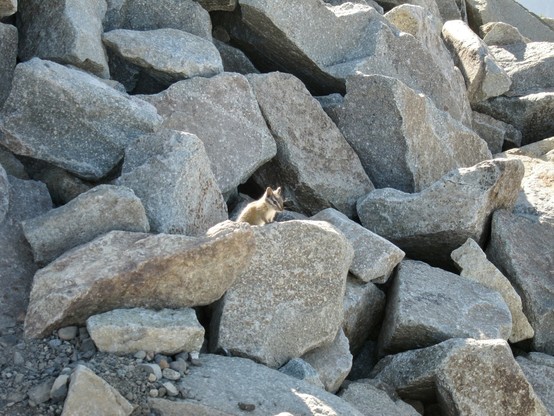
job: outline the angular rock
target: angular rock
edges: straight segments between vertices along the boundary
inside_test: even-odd
[[[4,147],[5,146],[0,145],[0,164],[5,170],[8,175],[13,176],[20,179],[29,179],[29,176],[26,171],[22,163],[16,158],[14,154]]]
[[[277,144],[277,156],[255,172],[255,181],[261,185],[272,184],[283,186],[285,197],[296,210],[312,214],[329,207],[333,207],[350,217],[354,216],[356,202],[359,197],[374,189],[373,185],[365,173],[358,157],[337,128],[318,103],[310,94],[300,80],[290,74],[278,73],[260,75],[252,75],[248,77],[267,124]]]
[[[88,242],[101,235],[113,230],[148,232],[150,228],[143,205],[131,189],[109,185],[100,185],[74,199],[64,206],[57,208],[37,217],[22,222],[23,232],[33,251],[35,262],[43,265],[48,263],[70,249],[84,243]]]
[[[249,59],[241,50],[219,40],[215,39],[213,41],[215,46],[219,52],[223,64],[224,72],[236,72],[244,75],[252,73],[259,73],[259,72]]]
[[[117,309],[87,318],[87,330],[95,344],[100,351],[123,354],[131,354],[140,351],[151,351],[169,355],[173,355],[182,352],[200,351],[204,338],[204,329],[198,321],[194,309],[188,308],[175,310],[165,309],[155,311],[142,308],[135,308],[131,309]]]
[[[69,375],[61,374],[54,381],[51,388],[49,393],[50,399],[54,402],[58,402],[62,401],[66,398],[68,390]]]
[[[227,219],[227,208],[210,167],[210,163],[203,144],[194,134],[162,129],[158,133],[142,136],[127,148],[121,176],[116,182],[134,190],[143,203],[153,231],[165,233],[195,235],[201,235],[210,227]]]
[[[9,180],[8,175],[2,165],[0,163],[0,224],[2,224],[8,213],[10,204],[10,184]]]
[[[104,78],[109,78],[109,73],[107,57],[100,38],[103,31],[102,21],[106,12],[106,2],[102,0],[89,1],[85,0],[54,0],[47,2],[39,0],[26,0],[19,3],[18,25],[21,37],[19,47],[19,58],[25,61],[35,57],[64,64],[71,64]]]
[[[50,392],[53,385],[54,379],[50,378],[34,386],[27,392],[31,406],[36,406],[40,404],[44,403],[50,399]]]
[[[465,278],[475,281],[499,293],[506,303],[510,311],[512,318],[512,331],[509,337],[510,343],[515,343],[533,337],[534,332],[527,318],[523,313],[521,299],[506,277],[491,263],[487,259],[485,254],[474,240],[468,239],[461,247],[453,251],[451,256],[455,263],[461,271],[460,275]]]
[[[487,46],[469,27],[466,23],[460,20],[453,20],[445,23],[442,30],[443,37],[446,44],[455,58],[456,64],[462,73],[465,79],[470,102],[474,103],[498,96],[508,91],[512,82],[504,69],[496,63],[494,55],[491,54]]]
[[[62,416],[80,416],[91,415],[91,408],[97,414],[107,414],[115,416],[128,416],[133,412],[134,408],[118,391],[97,375],[85,366],[78,364],[71,376],[68,394],[63,406]]]
[[[518,356],[516,360],[536,394],[542,401],[549,413],[550,414],[554,414],[554,367],[538,363],[523,356]]]
[[[166,308],[174,309],[209,304],[220,298],[250,261],[254,243],[252,233],[248,226],[240,224],[230,224],[226,229],[200,238],[161,234],[153,235],[120,231],[113,231],[65,254],[35,274],[25,326],[25,332],[27,337],[40,337],[59,327],[75,324],[82,324],[92,315],[118,308],[142,307],[155,309]],[[102,299],[101,303],[97,302],[98,297]]]
[[[17,0],[0,0],[0,18],[12,15],[17,11]]]
[[[1,109],[11,90],[14,71],[16,64],[18,40],[18,32],[16,27],[11,25],[0,23],[0,107]],[[1,6],[0,7],[0,16],[2,15]]]
[[[108,173],[122,158],[124,147],[141,134],[151,132],[160,124],[161,120],[154,107],[134,97],[130,97],[111,88],[97,78],[78,70],[68,68],[58,64],[34,58],[30,61],[20,64],[16,67],[12,90],[0,114],[2,116],[0,142],[15,153],[47,161],[87,179],[99,179]]]
[[[293,358],[286,363],[283,367],[279,368],[279,371],[285,374],[290,376],[307,382],[315,386],[320,388],[325,389],[323,384],[318,373],[313,366],[304,360],[300,358]]]
[[[540,224],[512,214],[504,210],[498,210],[493,216],[490,242],[486,251],[489,259],[510,281],[520,295],[523,303],[523,310],[535,332],[532,349],[554,355],[554,311],[552,307],[554,300],[554,281],[551,277],[554,269],[554,253],[551,248],[554,247],[554,226],[546,223]]]
[[[440,23],[442,27],[443,22],[450,20],[466,20],[465,0],[379,0],[387,9],[401,7],[407,3],[410,5],[415,5],[429,10],[435,17],[440,19]]]
[[[519,43],[526,43],[531,41],[524,37],[517,28],[507,23],[501,22],[490,22],[480,27],[479,32],[483,40],[483,42],[489,46],[496,45],[507,45]]]
[[[499,293],[469,279],[463,279],[452,273],[433,267],[421,262],[406,260],[400,264],[388,294],[388,301],[379,341],[380,351],[384,353],[391,353],[434,345],[451,338],[502,339],[507,340],[512,332],[512,319],[509,308]]]
[[[504,145],[512,147],[521,145],[521,133],[511,125],[484,114],[477,112],[473,112],[473,120],[472,125],[473,129],[487,144],[492,154],[500,153]]]
[[[219,187],[224,195],[228,194],[252,175],[257,168],[276,155],[276,146],[263,118],[253,92],[246,78],[240,74],[224,73],[208,79],[200,77],[178,82],[159,94],[141,97],[155,106],[164,119],[163,127],[196,134],[203,142]]]
[[[198,0],[198,3],[205,9],[210,12],[215,11],[232,11],[236,8],[237,4],[237,0]]]
[[[290,221],[281,223],[274,223],[261,227],[251,227],[255,242],[255,251],[250,264],[223,297],[213,314],[210,341],[212,350],[223,348],[236,355],[246,356],[271,367],[279,367],[292,358],[300,357],[308,351],[332,342],[343,321],[343,302],[348,268],[353,256],[353,250],[345,237],[328,223],[311,221]]]

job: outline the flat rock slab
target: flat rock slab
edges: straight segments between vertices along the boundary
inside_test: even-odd
[[[117,91],[92,75],[51,62],[35,58],[16,67],[12,90],[0,114],[2,116],[0,142],[14,153],[47,161],[86,179],[98,179],[106,175],[123,158],[123,149],[140,135],[154,131],[162,121],[155,108],[146,102]]]
[[[419,193],[409,194],[389,188],[375,190],[358,201],[358,213],[362,223],[365,227],[385,238],[404,250],[410,258],[423,260],[433,264],[450,263],[450,252],[462,245],[469,237],[482,244],[487,234],[487,225],[493,211],[502,208],[512,208],[516,200],[523,174],[523,164],[518,161],[503,159],[482,162],[472,167],[454,170],[429,187]]]
[[[348,268],[353,256],[352,248],[343,235],[327,223],[312,221],[288,221],[281,223],[275,223],[260,227],[251,227],[254,237],[256,249],[250,265],[227,292],[214,312],[211,339],[211,349],[224,348],[234,354],[249,357],[276,369],[292,358],[296,358],[315,348],[333,342],[343,319],[343,302]]]
[[[92,315],[118,308],[143,307],[156,309],[165,308],[179,308],[210,304],[222,296],[248,264],[253,252],[253,235],[247,225],[232,225],[216,234],[198,238],[163,234],[152,235],[121,231],[113,231],[89,243],[68,252],[35,274],[25,326],[25,334],[29,337],[41,337],[56,328],[74,324],[82,324]]]
[[[18,32],[16,27],[11,25],[0,23],[0,109],[8,97],[8,96],[11,89],[12,81],[16,64],[18,40]]]

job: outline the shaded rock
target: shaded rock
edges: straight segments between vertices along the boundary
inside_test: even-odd
[[[325,388],[316,369],[310,364],[304,360],[300,358],[293,358],[278,370],[285,374],[290,376],[307,382],[315,386],[323,389]]]
[[[50,399],[50,391],[54,381],[52,377],[34,386],[27,392],[29,399],[30,404],[36,406],[40,404],[44,403]]]
[[[18,32],[16,27],[11,25],[0,23],[0,109],[10,93],[14,71],[16,64],[18,41]],[[2,16],[2,7],[0,4],[0,16]]]
[[[1,143],[17,154],[29,156],[47,161],[87,179],[98,179],[107,174],[122,158],[124,147],[141,134],[153,131],[161,121],[154,107],[143,101],[123,94],[106,85],[97,78],[80,71],[35,58],[30,61],[20,64],[16,67],[12,90],[1,112],[2,120],[0,130],[3,134],[0,138]]]
[[[542,401],[549,413],[550,414],[554,414],[554,367],[540,364],[531,359],[519,355],[516,360],[536,394]]]
[[[17,0],[0,0],[0,18],[3,17],[9,16],[13,14],[17,11]]]
[[[274,223],[261,227],[251,227],[255,242],[255,251],[250,264],[223,297],[213,314],[210,341],[212,350],[223,348],[235,355],[246,356],[272,367],[279,367],[292,358],[300,357],[308,351],[332,342],[343,321],[343,302],[347,273],[353,254],[351,246],[341,233],[325,222],[305,221],[290,221],[281,223]]]
[[[34,57],[54,61],[63,64],[71,64],[104,78],[109,78],[109,73],[107,57],[101,41],[101,35],[103,31],[102,21],[106,12],[106,2],[102,0],[91,1],[83,0],[74,0],[70,2],[63,0],[55,0],[48,2],[37,0],[20,1],[18,25],[20,33],[19,58],[25,61]]]
[[[377,188],[391,187],[408,192],[416,192],[425,188],[449,171],[458,167],[470,166],[490,157],[486,144],[473,132],[444,112],[436,108],[428,98],[409,88],[397,79],[377,75],[365,76],[359,75],[348,79],[346,96],[340,112],[338,125],[347,140],[359,156],[366,172]]]
[[[276,415],[285,411],[298,416],[335,414],[342,415],[361,416],[360,412],[341,399],[304,381],[291,377],[247,359],[212,355],[202,355],[202,367],[191,367],[189,375],[178,385],[187,392],[187,396],[195,399],[171,401],[159,399],[149,399],[151,409],[165,416],[175,416],[189,413],[197,415],[245,415],[244,411],[239,408],[238,403],[255,404],[255,414],[265,415],[272,414]]]
[[[351,370],[346,380],[357,380],[369,378],[370,373],[372,369],[378,361],[377,346],[377,342],[372,340],[367,340],[362,346],[360,351],[354,356]]]
[[[499,46],[520,43],[526,43],[530,41],[522,35],[516,27],[504,22],[490,22],[480,27],[479,32],[483,40],[483,42],[489,46],[495,45]]]
[[[340,230],[352,245],[354,249],[354,258],[349,270],[355,276],[364,282],[385,283],[388,279],[394,268],[404,257],[404,253],[398,247],[346,217],[345,215],[332,208],[328,208],[311,217],[312,220],[328,222]]]
[[[74,371],[71,375],[69,388],[67,398],[64,403],[62,416],[81,416],[90,415],[93,408],[96,414],[109,414],[115,416],[126,416],[131,414],[134,408],[118,391],[101,378],[96,375],[93,371],[82,365],[77,365]]]
[[[220,54],[223,66],[225,72],[236,72],[244,75],[252,73],[259,73],[259,72],[249,59],[241,50],[214,38],[213,42]]]
[[[87,319],[87,330],[99,350],[107,352],[128,354],[140,351],[150,351],[171,355],[184,351],[200,351],[204,338],[204,329],[197,320],[196,313],[193,309],[187,308],[175,310],[165,309],[156,311],[139,308],[119,309],[92,316]]]
[[[482,162],[470,168],[463,168],[452,171],[426,189],[416,194],[408,194],[392,189],[378,189],[358,201],[358,213],[362,223],[365,227],[382,236],[404,250],[409,257],[426,261],[432,264],[449,263],[450,253],[464,243],[468,238],[472,238],[479,243],[483,243],[487,236],[491,213],[500,208],[512,208],[516,200],[523,173],[523,165],[507,159],[498,159]],[[456,211],[456,217],[451,215]]]
[[[57,333],[59,339],[64,340],[71,340],[73,339],[77,336],[78,328],[77,326],[69,326],[61,328],[60,328]]]
[[[473,119],[472,126],[474,131],[487,143],[488,147],[492,154],[500,153],[505,145],[512,147],[521,145],[521,133],[511,125],[495,119],[485,114],[473,112]]]
[[[116,182],[134,190],[143,203],[153,231],[167,233],[198,235],[202,234],[211,226],[227,219],[227,209],[213,173],[210,168],[210,163],[203,144],[195,135],[179,131],[163,129],[157,133],[142,136],[126,149],[122,175]]]
[[[237,0],[198,0],[198,3],[209,12],[214,11],[232,11],[236,8],[237,4]]]
[[[443,37],[465,79],[468,93],[469,100],[473,103],[485,100],[489,98],[501,95],[507,91],[512,83],[507,73],[495,62],[495,56],[490,53],[486,45],[469,27],[466,23],[460,20],[453,20],[445,23],[442,30]]]
[[[276,146],[263,118],[251,87],[245,77],[239,74],[225,73],[208,79],[200,77],[178,82],[157,95],[141,97],[155,106],[164,119],[163,127],[196,134],[203,142],[218,184],[223,194],[227,194],[250,177],[257,168],[275,156]]]
[[[384,354],[431,346],[451,338],[502,339],[507,340],[512,332],[512,319],[510,311],[499,293],[469,279],[462,279],[454,274],[417,261],[405,260],[399,266],[388,294],[388,300],[382,329],[379,339],[380,352]]]
[[[162,371],[159,365],[158,364],[150,363],[144,363],[139,365],[139,368],[144,372],[149,375],[151,374],[154,375],[156,380],[161,380],[162,376]]]
[[[318,102],[310,94],[301,81],[292,75],[280,73],[273,73],[265,75],[252,75],[248,77],[261,109],[262,113],[277,144],[277,156],[255,172],[255,179],[260,185],[271,184],[278,184],[283,187],[285,197],[294,209],[312,214],[329,207],[334,207],[351,218],[355,213],[355,204],[359,197],[374,189],[373,185],[365,173],[358,157],[341,134],[339,130],[321,108]]]
[[[5,170],[8,175],[13,176],[20,179],[30,179],[22,163],[16,158],[14,154],[4,147],[5,146],[0,145],[0,164]]]
[[[210,304],[220,297],[249,263],[254,244],[251,231],[246,225],[230,224],[226,229],[200,238],[161,234],[156,235],[119,231],[113,231],[65,254],[35,274],[26,321],[25,332],[28,337],[40,337],[55,328],[73,324],[83,324],[89,316],[118,308],[143,307],[156,309],[165,308],[179,308]],[[103,299],[101,303],[95,302],[99,298]]]
[[[61,374],[54,381],[50,390],[49,396],[52,401],[55,402],[63,401],[66,398],[68,390],[69,375]]]
[[[498,210],[493,216],[490,242],[487,249],[487,255],[490,260],[510,281],[521,297],[524,312],[536,333],[533,339],[533,350],[554,355],[554,311],[551,306],[554,301],[554,280],[551,276],[554,269],[554,254],[551,248],[554,247],[554,225],[535,223],[525,218],[514,215],[504,210]]]
[[[42,215],[22,222],[23,232],[33,251],[35,261],[39,264],[46,264],[70,249],[84,243],[88,242],[101,235],[113,230],[148,232],[150,228],[142,204],[131,189],[109,185],[100,185],[74,199],[67,204]]]
[[[443,22],[450,20],[466,20],[465,0],[379,0],[379,2],[389,8],[394,8],[401,7],[407,3],[410,5],[415,5],[429,10],[434,16],[436,18],[440,19],[440,25],[442,26]]]
[[[488,261],[485,254],[474,240],[468,239],[461,247],[453,251],[451,256],[455,263],[461,271],[460,275],[465,278],[475,281],[497,292],[501,295],[509,309],[512,317],[512,331],[509,337],[510,343],[515,343],[525,339],[533,338],[534,332],[522,310],[522,304],[521,299],[508,280],[493,264]]]

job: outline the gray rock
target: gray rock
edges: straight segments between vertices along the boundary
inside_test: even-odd
[[[198,3],[209,12],[214,11],[232,11],[236,8],[237,4],[237,0],[198,0]]]
[[[277,144],[277,156],[255,172],[255,180],[259,185],[273,184],[282,186],[285,197],[294,209],[313,215],[324,208],[333,207],[350,217],[354,216],[356,202],[359,197],[374,189],[373,185],[365,173],[358,157],[335,125],[322,109],[318,102],[310,94],[300,80],[290,74],[278,73],[260,75],[252,75],[248,77],[264,117]]]
[[[20,64],[16,67],[12,90],[1,112],[0,141],[14,153],[48,161],[87,179],[99,179],[108,173],[122,158],[124,147],[139,135],[153,131],[161,122],[155,108],[141,100],[121,93],[108,86],[95,77],[78,70],[68,68],[58,64],[34,58],[30,61]]]
[[[192,399],[172,401],[150,398],[149,403],[153,411],[159,412],[165,416],[176,416],[186,414],[217,416],[230,415],[243,415],[247,412],[240,409],[239,403],[256,405],[252,415],[276,415],[286,411],[288,415],[307,416],[317,415],[321,416],[333,414],[355,416],[363,415],[345,401],[327,392],[304,381],[291,377],[247,359],[235,357],[225,357],[214,355],[203,355],[201,367],[191,367],[191,372],[180,385]]]
[[[109,73],[107,57],[100,38],[103,31],[102,21],[106,12],[106,2],[102,0],[89,1],[85,0],[74,0],[70,2],[62,0],[54,0],[47,3],[40,0],[25,0],[19,4],[18,25],[20,33],[19,56],[24,61],[36,57],[64,64],[71,64],[104,78],[109,78]]]
[[[530,360],[534,363],[551,367],[554,367],[554,356],[538,352],[529,352],[526,356],[526,358]]]
[[[195,135],[179,131],[163,129],[157,133],[142,136],[126,149],[122,175],[115,183],[132,188],[144,205],[152,230],[157,232],[193,235],[201,235],[211,226],[227,219],[227,208],[210,167],[210,163],[203,144]]]
[[[180,393],[172,382],[165,382],[161,385],[166,389],[168,396],[173,397],[177,396]]]
[[[351,220],[338,211],[332,208],[328,208],[311,217],[312,220],[328,222],[340,230],[352,245],[354,249],[354,258],[349,270],[355,276],[364,282],[382,283],[386,283],[395,266],[404,258],[404,252],[388,241]]]
[[[0,18],[12,15],[17,11],[17,0],[0,0]]]
[[[333,342],[330,344],[319,347],[303,355],[302,359],[314,367],[318,374],[320,379],[323,383],[326,390],[332,393],[336,393],[350,371],[352,366],[352,355],[349,350],[349,342],[341,328],[337,334]]]
[[[0,225],[3,223],[9,211],[10,201],[10,184],[9,180],[8,175],[2,165],[0,163]]]
[[[220,297],[249,263],[253,250],[253,236],[247,225],[230,224],[225,228],[216,233],[197,238],[175,235],[160,234],[156,235],[119,231],[113,231],[65,254],[35,274],[25,326],[26,335],[30,337],[41,337],[58,327],[74,324],[83,324],[89,316],[118,308],[142,307],[158,309],[163,308],[179,308],[210,304]],[[101,304],[94,300],[102,297]]]
[[[179,380],[181,377],[180,373],[177,371],[170,368],[165,368],[162,370],[162,374],[163,378],[170,380],[175,381]]]
[[[496,45],[507,45],[521,43],[526,43],[530,41],[522,35],[516,27],[504,22],[490,22],[480,27],[479,32],[483,40],[483,42],[489,46]]]
[[[146,232],[150,229],[144,208],[141,202],[131,189],[109,185],[100,185],[79,196],[63,206],[52,210],[40,216],[22,222],[23,232],[33,251],[35,261],[40,265],[47,264],[65,252],[72,248],[90,241],[99,236],[113,230]]]
[[[60,374],[54,381],[51,388],[49,393],[50,399],[54,402],[59,402],[65,400],[66,396],[67,396],[68,390],[69,375],[65,374]]]
[[[162,370],[158,364],[152,363],[143,363],[145,364],[140,364],[139,367],[142,371],[149,375],[152,374],[155,376],[156,380],[161,380],[162,376]]]
[[[29,402],[35,406],[44,403],[50,399],[50,391],[54,381],[53,377],[48,379],[32,387],[27,393],[29,398]]]
[[[219,52],[223,64],[224,72],[236,72],[244,75],[252,73],[259,73],[259,72],[249,59],[241,50],[219,40],[215,39],[213,41],[215,46]]]
[[[510,281],[520,295],[523,303],[523,310],[535,332],[532,349],[554,355],[554,311],[551,306],[554,301],[554,280],[545,276],[551,276],[554,269],[554,254],[551,248],[554,247],[554,226],[546,223],[540,224],[512,214],[504,210],[499,210],[493,214],[490,242],[487,249],[487,255],[490,260]]]
[[[460,20],[452,20],[445,23],[442,30],[443,37],[446,44],[455,58],[456,64],[462,73],[465,79],[470,102],[474,103],[498,96],[508,91],[512,82],[510,78],[504,69],[496,63],[494,55],[490,53],[487,46],[469,27],[466,23]]]
[[[276,146],[263,118],[253,92],[246,78],[240,74],[224,73],[208,79],[200,77],[178,82],[155,96],[140,96],[155,106],[164,119],[163,127],[196,134],[203,142],[219,187],[224,195],[228,194],[252,175],[257,168],[276,155]]]
[[[358,214],[364,226],[392,242],[406,252],[409,257],[426,261],[432,264],[449,263],[450,253],[464,243],[468,238],[472,238],[479,243],[483,243],[487,235],[487,225],[493,211],[502,208],[512,208],[516,200],[523,173],[523,165],[507,159],[497,159],[480,163],[472,167],[454,170],[426,189],[417,194],[408,194],[392,189],[381,189],[372,192],[358,201]]]
[[[8,96],[11,90],[14,71],[16,63],[18,44],[18,32],[16,27],[11,25],[0,23],[0,108],[2,107]],[[0,4],[0,17],[2,14],[2,7]]]
[[[332,342],[343,321],[343,301],[348,268],[353,256],[353,250],[345,237],[328,223],[312,221],[290,221],[281,223],[274,223],[261,227],[251,227],[256,249],[249,266],[226,293],[213,314],[210,340],[212,351],[222,347],[233,354],[249,357],[274,368],[280,367],[289,360],[300,356],[310,350]]]
[[[523,356],[518,356],[516,360],[536,394],[542,401],[549,413],[550,414],[554,414],[554,367],[540,364]]]
[[[347,140],[359,156],[366,172],[377,188],[391,187],[408,192],[421,191],[453,168],[470,166],[491,157],[486,145],[476,134],[451,117],[447,113],[436,108],[430,99],[409,88],[397,79],[378,75],[365,76],[360,75],[348,78],[346,95],[340,112],[338,125]]]
[[[96,375],[93,371],[82,365],[77,365],[74,371],[71,375],[69,388],[67,397],[64,404],[62,416],[81,416],[90,415],[91,408],[98,414],[107,414],[115,416],[127,416],[131,414],[134,408],[118,391],[101,378]]]
[[[310,364],[304,360],[300,358],[293,358],[280,368],[279,367],[279,371],[289,376],[302,380],[315,386],[323,389],[325,388],[316,369]]]
[[[195,310],[188,308],[175,310],[165,309],[156,311],[139,308],[131,309],[117,309],[87,318],[87,330],[99,350],[107,352],[128,354],[135,353],[142,350],[171,355],[184,351],[200,351],[204,338],[204,329],[197,320]]]
[[[0,164],[5,170],[8,175],[13,176],[20,179],[29,179],[29,176],[26,171],[22,163],[16,158],[14,154],[4,147],[5,146],[0,145]]]
[[[473,112],[473,118],[472,125],[473,129],[487,144],[492,154],[500,153],[505,143],[510,146],[517,146],[521,145],[521,133],[510,124],[501,121],[482,113],[477,112]]]
[[[512,332],[512,318],[508,307],[499,293],[469,279],[462,279],[454,274],[417,261],[405,260],[399,266],[388,294],[388,301],[381,333],[379,337],[379,345],[381,353],[392,353],[434,345],[451,338],[502,339],[507,340]]]
[[[57,334],[59,339],[69,341],[73,339],[77,336],[78,328],[77,326],[68,326],[59,329]]]

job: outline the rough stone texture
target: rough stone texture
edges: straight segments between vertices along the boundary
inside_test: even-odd
[[[388,8],[393,8],[391,11],[395,8],[402,7],[407,3],[410,5],[415,5],[429,10],[435,18],[439,20],[440,25],[442,26],[443,22],[450,20],[466,20],[465,1],[467,0],[379,0],[379,2]]]
[[[199,77],[178,82],[163,92],[152,96],[141,96],[155,106],[164,119],[163,126],[169,128],[196,134],[203,142],[221,192],[225,195],[249,178],[257,168],[276,155],[276,146],[263,118],[253,92],[246,78],[240,74],[224,73],[208,79]]]
[[[0,224],[2,224],[8,213],[10,204],[10,186],[8,174],[0,163]]]
[[[520,295],[523,303],[523,310],[530,322],[535,332],[533,343],[534,350],[554,355],[554,311],[552,307],[554,300],[554,279],[552,279],[552,270],[554,270],[554,225],[535,223],[525,218],[514,215],[504,210],[498,210],[493,216],[490,242],[487,249],[487,255],[490,260],[510,281]]]
[[[451,256],[455,263],[461,271],[460,275],[465,278],[475,281],[499,293],[503,298],[510,310],[512,318],[512,331],[509,337],[510,342],[514,343],[533,337],[534,331],[522,310],[522,304],[521,299],[506,277],[491,263],[487,259],[485,254],[474,240],[468,239],[461,247],[453,251]]]
[[[177,29],[211,40],[211,31],[212,27],[209,14],[198,2],[191,0],[107,0],[107,11],[103,23],[105,32],[117,29],[127,29],[140,31],[167,28]]]
[[[241,50],[214,38],[213,42],[220,54],[223,66],[225,72],[236,72],[244,75],[252,73],[259,73],[259,72],[249,59]]]
[[[197,0],[199,4],[209,12],[214,11],[232,11],[236,8],[237,4],[237,0]]]
[[[545,365],[534,361],[523,356],[518,356],[516,360],[536,394],[542,401],[549,413],[550,414],[554,414],[554,366]],[[551,359],[553,357],[547,356]]]
[[[484,43],[489,46],[496,45],[507,45],[519,43],[526,43],[531,40],[524,37],[517,28],[507,23],[501,22],[490,22],[480,27],[479,31]]]
[[[102,21],[106,12],[106,0],[53,0],[46,2],[39,0],[25,0],[19,3],[18,25],[20,33],[19,58],[23,60],[28,60],[35,57],[76,66],[104,78],[109,78],[109,73],[107,57],[100,38],[103,31]]]
[[[17,11],[17,0],[0,0],[0,18],[12,15]]]
[[[241,416],[245,414],[260,415],[276,415],[319,416],[338,415],[363,416],[356,409],[342,399],[304,381],[291,377],[247,359],[235,357],[224,357],[216,355],[200,355],[202,366],[190,368],[190,372],[180,384],[193,399],[171,401],[160,399],[151,399],[149,403],[154,411],[158,411],[165,416],[180,416],[187,414],[216,416],[231,415]],[[238,403],[255,405],[254,411],[247,413],[239,408]]]
[[[274,223],[261,227],[252,227],[256,249],[249,266],[226,293],[213,314],[210,342],[212,351],[222,347],[235,355],[246,356],[271,367],[279,367],[292,358],[298,357],[310,350],[332,342],[343,322],[343,302],[348,268],[353,256],[353,250],[345,237],[328,223],[311,221],[289,221],[281,223]]]
[[[210,77],[223,71],[223,66],[219,52],[210,40],[176,29],[167,28],[147,31],[137,31],[122,29],[114,30],[103,34],[102,39],[107,48],[120,59],[146,73],[161,83],[167,86],[177,81],[198,76]],[[116,74],[115,70],[111,69],[112,73]]]
[[[224,229],[201,238],[161,234],[153,235],[120,231],[113,231],[65,254],[35,274],[25,326],[26,335],[30,337],[40,337],[59,327],[75,324],[83,324],[89,316],[118,308],[140,307],[153,308],[179,308],[210,304],[220,298],[250,261],[254,244],[252,233],[247,226],[240,224],[231,224]]]
[[[77,365],[71,376],[68,394],[64,404],[62,416],[98,416],[102,415],[127,416],[133,412],[133,407],[120,393],[101,378],[96,375],[93,371],[82,365]]]
[[[314,214],[325,208],[333,207],[350,217],[354,216],[356,202],[359,197],[374,189],[357,156],[335,125],[322,109],[317,100],[312,97],[301,81],[292,75],[281,73],[273,73],[265,75],[253,75],[248,77],[261,109],[262,113],[277,144],[277,156],[263,166],[255,173],[255,179],[262,187],[271,184],[282,186],[285,198],[294,209],[309,214]]]
[[[493,155],[501,152],[504,144],[511,147],[521,145],[521,133],[510,124],[501,121],[482,113],[477,112],[473,112],[473,120],[472,125],[473,129],[487,144],[490,150]]]
[[[11,90],[13,76],[16,63],[18,39],[18,32],[16,27],[11,25],[0,23],[0,107],[1,109]],[[0,17],[1,15],[1,7],[0,5]]]
[[[485,143],[472,131],[433,105],[430,99],[409,88],[399,80],[379,75],[364,76],[364,74],[348,78],[346,95],[339,115],[338,126],[359,157],[366,172],[377,188],[391,187],[408,192],[421,191],[453,168],[471,166],[491,156]]]
[[[473,103],[485,100],[489,98],[501,95],[507,91],[512,83],[507,73],[495,62],[494,55],[491,54],[487,46],[469,27],[466,23],[460,20],[453,20],[445,23],[442,30],[444,40],[454,57],[456,64],[461,71],[465,79],[468,93],[469,100]]]
[[[1,112],[0,133],[0,142],[14,153],[48,161],[87,179],[99,179],[108,173],[122,158],[124,147],[141,134],[153,131],[162,121],[154,107],[143,101],[117,91],[95,77],[78,70],[68,68],[55,63],[34,58],[30,61],[20,64],[16,67],[12,91]]]
[[[305,354],[302,358],[314,367],[318,373],[320,378],[323,383],[326,390],[334,394],[339,388],[351,369],[353,357],[349,350],[349,342],[341,328],[337,334],[334,340],[331,344],[319,347]]]
[[[203,234],[209,227],[227,219],[227,209],[213,173],[203,143],[193,134],[163,129],[157,133],[142,136],[127,148],[121,176],[116,182],[131,188],[143,202],[152,230],[158,232],[177,234],[198,235]]]
[[[452,273],[412,260],[406,260],[400,264],[388,294],[388,301],[381,333],[379,337],[380,353],[391,353],[430,346],[451,338],[508,339],[512,332],[512,320],[510,311],[499,293],[469,279],[463,279]]]
[[[26,171],[22,163],[16,158],[14,154],[4,147],[5,146],[0,145],[0,164],[5,170],[7,174],[15,177],[21,179],[29,179],[29,176]]]
[[[315,386],[323,389],[325,388],[316,369],[312,365],[300,358],[293,358],[278,370],[285,374],[290,376],[307,382]]]
[[[423,260],[433,264],[450,263],[450,252],[457,248],[470,238],[482,244],[487,237],[490,217],[495,210],[502,208],[511,209],[515,203],[523,175],[523,163],[505,159],[496,159],[480,163],[472,167],[454,170],[420,193],[408,194],[392,189],[378,189],[358,201],[358,214],[364,226],[397,245],[411,258]]]
[[[354,258],[349,270],[355,276],[364,282],[385,283],[388,279],[394,268],[404,258],[404,252],[388,241],[351,220],[338,211],[332,208],[328,208],[311,217],[312,220],[328,222],[340,230],[352,245],[354,249]]]
[[[35,262],[43,265],[48,263],[70,249],[84,243],[88,242],[101,235],[113,230],[148,232],[150,228],[143,205],[131,189],[109,185],[100,185],[74,199],[65,205],[50,211],[42,215],[22,222],[23,232],[33,251]]]
[[[123,354],[131,354],[140,351],[151,351],[168,355],[173,355],[183,351],[188,352],[200,351],[204,338],[204,329],[198,321],[194,309],[188,308],[174,310],[166,309],[156,311],[140,308],[118,309],[89,317],[86,322],[88,331],[97,348],[101,351]]]
[[[0,281],[0,328],[13,326],[16,320],[21,320],[26,310],[33,275],[38,268],[34,263],[31,249],[25,239],[20,222],[42,214],[51,209],[52,203],[46,187],[42,183],[33,181],[23,180],[13,177],[0,174],[0,199],[4,208],[8,208],[0,225]],[[6,192],[9,199],[6,203]],[[7,178],[10,183],[5,183]]]

